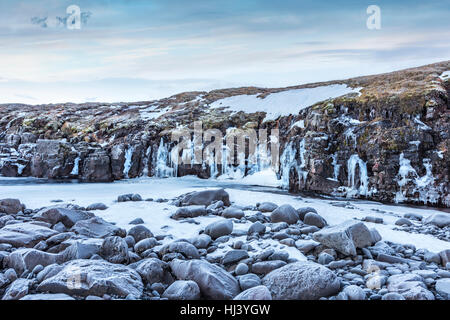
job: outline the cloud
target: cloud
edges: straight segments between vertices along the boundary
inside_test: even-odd
[[[31,21],[32,24],[40,26],[42,28],[47,28],[48,26],[47,21],[48,17],[41,18],[39,17],[33,17],[32,16]]]

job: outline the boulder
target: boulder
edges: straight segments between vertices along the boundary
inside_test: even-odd
[[[129,262],[128,246],[126,242],[123,238],[116,236],[112,236],[104,239],[104,240],[99,253],[101,257],[108,261],[108,262],[120,264],[124,264]]]
[[[450,300],[450,278],[443,278],[445,279],[440,279],[436,281],[435,287],[438,294],[442,296],[444,299],[449,300]]]
[[[68,209],[67,208],[63,208],[55,207],[57,208],[44,209],[40,210],[37,214],[35,214],[33,218],[40,221],[44,221],[49,223],[53,225],[59,222],[63,223],[66,228],[71,228],[76,222],[93,218],[95,216],[93,213],[85,211]]]
[[[108,205],[107,207],[104,203],[95,203],[91,204],[85,209],[89,211],[94,210],[104,210],[108,209]]]
[[[279,207],[272,212],[270,218],[271,216],[271,222],[274,223],[281,222],[285,222],[289,224],[294,224],[299,220],[299,216],[297,212],[291,205],[286,204]]]
[[[144,239],[153,237],[153,234],[149,229],[142,225],[136,225],[129,230],[127,234],[128,236],[132,236],[134,239],[136,243]]]
[[[341,224],[334,226],[325,228],[313,234],[313,239],[330,248],[332,248],[346,255],[356,256],[356,248],[363,248],[369,246],[373,243],[373,238],[371,233],[364,223],[351,220],[349,220]]]
[[[95,296],[112,295],[124,298],[130,295],[139,298],[143,292],[143,284],[140,275],[134,270],[123,265],[115,264],[100,260],[75,260],[64,264],[62,269],[55,275],[42,281],[37,288],[37,292],[64,293],[70,295],[86,296],[93,295]]]
[[[311,262],[304,261],[289,264],[273,271],[264,277],[262,282],[271,292],[273,299],[278,300],[314,300],[336,294],[340,289],[340,282],[334,272],[319,264]]]
[[[273,271],[282,267],[286,266],[286,262],[281,260],[273,260],[271,261],[266,261],[258,262],[253,264],[251,269],[253,273],[260,274],[267,274]]]
[[[305,224],[315,226],[319,228],[322,228],[326,226],[327,224],[326,220],[322,217],[316,213],[310,212],[308,212],[304,217],[303,221],[304,221]]]
[[[99,217],[95,217],[90,219],[78,221],[70,230],[76,233],[90,238],[105,238],[109,236],[113,236],[118,235],[116,236],[126,237],[126,231],[106,221]]]
[[[240,293],[239,285],[236,279],[223,269],[204,260],[194,260],[186,261],[175,259],[170,264],[172,272],[178,280],[191,280],[197,283],[203,296],[208,299],[217,300],[228,300],[233,298]]]
[[[205,229],[205,234],[209,235],[214,240],[222,236],[228,235],[232,233],[233,229],[233,222],[229,220],[219,220],[208,225]]]
[[[178,280],[173,283],[166,289],[162,295],[162,297],[171,300],[196,300],[200,299],[200,289],[196,282],[192,281]]]
[[[254,233],[260,234],[264,234],[266,230],[266,226],[260,222],[258,221],[257,221],[251,225],[248,230],[248,234],[250,235]]]
[[[152,248],[159,244],[155,238],[146,238],[148,239],[144,239],[135,244],[134,249],[136,253],[140,254],[151,248]]]
[[[271,212],[278,208],[278,205],[274,204],[276,203],[268,202],[264,202],[257,205],[257,209],[262,212]]]
[[[17,279],[7,288],[3,297],[2,300],[18,300],[27,295],[29,291],[29,289],[32,283],[32,280],[24,279]]]
[[[232,206],[230,207],[229,207],[224,210],[223,209],[222,216],[225,218],[233,218],[240,219],[244,217],[245,215],[244,211],[239,208],[237,208]]]
[[[231,250],[226,253],[222,259],[221,263],[224,265],[233,264],[249,257],[247,251],[243,250]]]
[[[20,275],[25,271],[32,271],[36,266],[40,265],[44,267],[53,264],[58,263],[62,263],[62,256],[57,254],[53,254],[41,251],[34,249],[24,248],[26,249],[19,249],[11,253],[6,259],[4,263],[7,267],[12,268]]]
[[[317,213],[316,209],[315,209],[311,207],[302,207],[304,208],[299,208],[298,207],[297,212],[299,216],[299,219],[303,221],[306,214],[310,212],[314,213],[318,214]]]
[[[209,246],[212,241],[211,237],[209,235],[205,234],[202,234],[190,239],[190,242],[198,249],[205,249]]]
[[[71,260],[82,259],[90,259],[94,255],[99,253],[103,242],[101,239],[87,239],[85,240],[78,240],[73,243],[62,252],[63,261],[66,262]]]
[[[158,259],[154,258],[149,258],[140,261],[129,266],[136,270],[142,278],[144,282],[148,284],[161,283],[171,283],[173,280],[169,272],[169,268],[168,264]]]
[[[272,297],[270,292],[268,288],[265,286],[260,285],[260,286],[253,287],[242,292],[233,299],[234,300],[272,300]]]
[[[245,291],[246,290],[253,287],[259,286],[261,283],[261,279],[255,274],[250,273],[250,274],[243,275],[238,278],[239,283],[241,290]]]
[[[208,190],[196,192],[191,193],[184,196],[181,201],[182,205],[201,205],[208,206],[216,201],[222,201],[226,207],[231,205],[229,198],[229,194],[223,189],[218,189],[216,190]]]
[[[7,198],[9,199],[1,199],[0,202],[0,213],[11,214],[16,214],[19,212],[23,212],[24,209],[25,211],[25,205],[20,202],[21,201],[17,199],[13,199]]]
[[[171,218],[177,220],[181,219],[192,218],[200,216],[204,216],[207,215],[207,211],[203,205],[192,205],[190,206],[182,207],[178,209],[177,210],[172,216],[171,214]]]
[[[366,296],[366,294],[364,290],[360,287],[355,285],[351,285],[346,287],[345,287],[343,291],[345,293],[349,300],[365,300]]]
[[[387,289],[391,292],[398,293],[402,295],[406,300],[434,300],[435,298],[433,294],[428,290],[426,285],[423,283],[423,279],[420,275],[411,273],[402,274],[394,275],[390,276],[387,280]]]
[[[188,259],[199,259],[200,255],[196,247],[190,243],[186,241],[174,241],[167,245],[162,248],[160,253],[163,255],[167,253],[179,253],[181,254]]]
[[[450,226],[450,214],[446,213],[435,213],[430,216],[426,218],[425,218],[423,222],[426,224],[432,224],[437,226],[441,228],[445,227]]]
[[[45,240],[57,234],[58,232],[47,227],[36,224],[31,222],[22,223],[12,224],[7,225],[0,230],[0,243],[5,243],[10,244],[15,247],[25,247],[29,248],[32,247],[42,240]]]
[[[445,267],[450,261],[450,249],[447,249],[440,252],[439,251],[439,255],[441,259],[441,264]]]

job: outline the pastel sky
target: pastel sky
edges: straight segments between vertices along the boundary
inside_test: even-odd
[[[285,0],[73,0],[0,0],[0,103],[16,102],[34,104],[42,103],[100,101],[109,102],[148,100],[165,97],[179,92],[251,85],[269,87],[276,87],[386,72],[450,59],[450,0],[365,1],[357,0],[333,1]],[[70,4],[81,7],[83,22],[80,30],[70,30],[63,25],[66,9]],[[366,10],[369,5],[378,5],[381,10],[381,30],[369,30],[366,25],[368,15]]]

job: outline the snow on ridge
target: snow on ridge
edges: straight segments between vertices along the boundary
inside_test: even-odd
[[[450,70],[443,72],[439,78],[444,81],[449,80],[450,78]]]
[[[257,97],[260,94],[250,95],[239,95],[226,98],[215,101],[210,106],[214,108],[228,107],[229,110],[236,112],[242,111],[247,113],[262,112],[266,112],[266,116],[265,120],[274,120],[281,116],[286,116],[292,114],[296,114],[302,110],[324,100],[335,98],[351,93],[359,93],[362,88],[351,88],[344,84],[333,84],[335,85],[321,86],[313,88],[294,89],[270,94],[263,99]]]

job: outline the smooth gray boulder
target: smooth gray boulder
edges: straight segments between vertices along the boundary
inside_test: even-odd
[[[81,239],[74,242],[62,252],[63,260],[65,262],[72,260],[83,259],[90,259],[94,255],[99,253],[103,242],[101,239]]]
[[[365,300],[366,296],[366,294],[364,290],[360,287],[355,285],[351,285],[346,287],[345,287],[343,291],[347,296],[349,300]]]
[[[365,225],[364,223],[352,220],[348,220],[341,224],[325,228],[313,234],[313,239],[330,248],[332,248],[346,255],[356,256],[356,248],[364,248],[370,246],[373,242],[373,237],[369,229]]]
[[[229,207],[224,210],[223,209],[222,216],[225,218],[231,218],[240,219],[244,217],[245,215],[244,211],[242,209],[231,206],[232,207]]]
[[[311,207],[301,207],[303,208],[298,208],[297,211],[298,214],[300,219],[301,220],[303,221],[306,214],[310,212],[314,213],[318,214],[317,213],[316,209],[315,209]]]
[[[108,209],[108,205],[107,207],[104,203],[92,203],[94,204],[90,204],[87,208],[86,206],[86,210],[90,211],[93,210],[104,210]]]
[[[223,189],[217,189],[215,190],[208,190],[190,193],[184,196],[180,202],[184,205],[201,205],[208,206],[216,201],[222,201],[226,207],[231,205],[229,198],[229,194]]]
[[[250,235],[254,233],[260,234],[264,234],[266,231],[266,226],[259,221],[254,222],[249,228],[247,233]]]
[[[428,290],[426,285],[423,283],[423,279],[420,275],[412,273],[402,274],[394,275],[390,276],[387,280],[387,289],[391,292],[398,293],[402,295],[406,300],[435,300],[433,293]]]
[[[54,235],[58,234],[58,232],[49,228],[48,227],[29,222],[24,223],[11,224],[7,225],[0,230],[0,243],[4,243],[9,244],[17,248],[21,247],[25,247],[29,248],[34,246],[39,242],[47,239]]]
[[[26,208],[24,204],[21,203],[19,199],[13,199],[10,198],[6,199],[1,199],[0,202],[0,213],[11,214],[13,215],[23,211]]]
[[[435,286],[437,293],[447,300],[450,300],[450,278],[443,278],[445,279],[441,279],[437,280]]]
[[[112,263],[121,264],[125,264],[129,262],[129,257],[128,246],[126,242],[123,238],[116,236],[112,236],[104,239],[104,240],[99,252],[99,255],[107,261]]]
[[[146,227],[140,224],[133,227],[128,231],[127,235],[133,237],[136,243],[137,243],[142,240],[145,239],[153,237],[153,233]]]
[[[140,254],[146,251],[147,250],[152,248],[158,245],[158,241],[154,238],[146,238],[148,239],[144,239],[135,244],[134,249],[137,254]]]
[[[257,207],[258,210],[262,212],[271,212],[278,208],[278,205],[274,204],[276,203],[268,202],[262,202],[264,203],[260,203]]]
[[[232,264],[240,261],[249,257],[247,251],[243,250],[231,250],[226,253],[220,262],[224,265]]]
[[[90,219],[96,216],[93,213],[85,211],[68,209],[69,208],[55,207],[50,209],[46,208],[41,210],[33,216],[33,218],[40,221],[44,221],[52,224],[53,225],[59,222],[63,223],[67,228],[71,228],[73,225],[79,221]]]
[[[29,289],[32,283],[32,280],[24,279],[21,278],[14,281],[6,290],[3,296],[2,300],[18,300],[27,295],[29,291]]]
[[[299,216],[297,212],[291,205],[286,204],[279,207],[272,212],[270,218],[271,216],[271,221],[272,223],[285,222],[289,224],[294,224],[299,220]]]
[[[62,269],[55,275],[44,280],[37,288],[37,292],[64,293],[70,295],[86,296],[93,295],[95,296],[112,295],[124,298],[130,295],[139,298],[143,292],[143,284],[140,275],[134,270],[126,266],[115,264],[100,260],[74,260],[64,264]]]
[[[179,253],[181,254],[188,259],[199,259],[200,255],[196,247],[190,243],[186,241],[175,241],[168,244],[166,245],[161,249],[160,254],[163,255],[167,253]]]
[[[209,235],[205,234],[202,234],[190,239],[190,242],[198,249],[206,249],[212,241],[211,237]]]
[[[442,212],[444,213],[436,213],[428,217],[423,220],[424,224],[432,224],[437,226],[441,228],[448,226],[450,226],[450,214],[446,213]]]
[[[251,274],[246,274],[238,277],[238,279],[241,290],[245,291],[246,290],[253,287],[259,286],[261,283],[261,279],[255,274],[249,273]]]
[[[154,258],[149,258],[140,261],[129,266],[136,270],[142,278],[144,282],[148,284],[159,283],[172,283],[172,278],[169,273],[169,265],[161,260]]]
[[[106,221],[99,217],[95,217],[90,219],[78,221],[70,230],[76,233],[90,238],[105,238],[109,236],[115,236],[126,237],[126,231]]]
[[[258,262],[253,264],[251,270],[253,273],[260,274],[264,274],[264,275],[269,273],[276,269],[286,266],[287,262],[280,260],[274,260],[270,261],[266,261]]]
[[[177,209],[175,213],[171,215],[171,218],[175,220],[191,218],[193,218],[207,215],[208,213],[204,205],[190,205],[192,206],[188,206],[182,207]]]
[[[305,215],[303,220],[305,224],[315,226],[319,228],[323,228],[323,227],[327,226],[327,221],[322,217],[316,213],[310,212],[309,212]]]
[[[173,283],[166,289],[162,295],[162,297],[171,300],[196,300],[200,299],[201,294],[200,289],[196,282],[188,280],[189,281],[182,280],[178,280]]]
[[[222,236],[228,235],[232,233],[233,229],[233,222],[229,220],[219,220],[208,225],[205,229],[205,234],[209,235],[214,240]]]
[[[260,286],[253,287],[242,292],[233,299],[234,300],[259,300],[272,300],[272,297],[270,292],[268,288],[265,286],[260,285]]]
[[[19,249],[11,253],[6,259],[4,263],[6,267],[14,269],[19,275],[26,271],[32,271],[36,266],[40,265],[44,267],[52,264],[59,263],[63,262],[62,256],[58,254],[54,254],[41,251],[35,249],[27,248]]]
[[[314,300],[336,294],[340,291],[340,282],[334,272],[323,266],[312,262],[303,261],[289,264],[273,271],[264,277],[262,282],[270,291],[274,300]]]
[[[191,280],[197,283],[203,296],[207,299],[218,300],[230,300],[239,294],[240,290],[237,280],[229,273],[220,267],[203,260],[194,260],[186,261],[175,259],[170,264],[172,272],[178,280]]]

